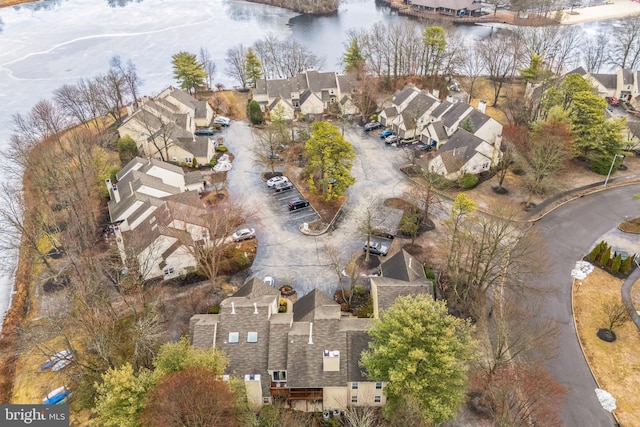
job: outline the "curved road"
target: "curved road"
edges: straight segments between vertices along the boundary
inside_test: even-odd
[[[614,188],[577,199],[562,206],[551,212],[537,222],[535,227],[544,235],[551,264],[551,270],[534,282],[534,287],[541,291],[535,295],[542,300],[541,314],[556,320],[561,328],[559,351],[557,357],[549,361],[548,371],[567,389],[567,400],[563,416],[564,424],[569,427],[600,426],[616,426],[613,415],[603,409],[597,399],[594,390],[597,386],[591,374],[578,342],[571,311],[571,289],[572,281],[570,273],[576,261],[582,258],[603,234],[615,227],[628,216],[637,216],[640,209],[640,200],[634,200],[633,195],[640,192],[640,185],[634,185]]]

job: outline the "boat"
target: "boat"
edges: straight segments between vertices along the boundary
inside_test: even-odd
[[[62,386],[50,392],[43,400],[43,404],[57,404],[63,400],[72,393],[67,389],[67,386]]]
[[[74,354],[77,350],[63,350],[51,356],[48,360],[41,368],[41,370],[45,370],[51,368],[55,371],[58,371],[70,364]]]

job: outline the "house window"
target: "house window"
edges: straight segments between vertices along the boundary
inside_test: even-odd
[[[300,106],[299,102],[298,101],[294,101],[293,104],[294,108],[299,108]]]
[[[489,168],[489,164],[488,162],[482,165],[483,169],[487,169]]]
[[[247,337],[247,342],[252,343],[256,343],[258,339],[258,333],[256,332],[248,332]]]
[[[185,162],[188,163],[192,163],[192,160],[194,160],[190,157],[185,157]]]
[[[381,390],[383,387],[383,383],[381,382],[376,382],[375,387],[376,390]]]
[[[358,396],[356,395],[352,395],[351,398],[351,403],[358,403]]]
[[[356,382],[352,382],[351,389],[354,390],[358,390],[358,383]]]
[[[264,405],[268,405],[271,404],[271,397],[263,397],[263,403]]]
[[[172,161],[175,162],[179,161],[178,160],[176,157],[172,157]],[[161,160],[160,158],[159,160]]]
[[[273,381],[286,381],[286,371],[273,371],[272,374]]]
[[[169,268],[164,269],[164,275],[166,276],[170,275],[174,273],[174,269],[173,267],[169,267]]]
[[[238,343],[239,339],[239,333],[237,332],[230,332],[228,342],[231,343]]]
[[[374,395],[374,403],[381,403],[381,397],[380,395],[376,395],[375,397]]]

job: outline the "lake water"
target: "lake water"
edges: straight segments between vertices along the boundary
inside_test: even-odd
[[[39,100],[51,98],[52,91],[63,85],[107,71],[110,58],[119,54],[124,61],[133,60],[143,81],[140,94],[153,95],[172,83],[171,56],[180,51],[198,52],[201,47],[207,48],[217,65],[217,74],[214,80],[228,87],[235,85],[224,73],[224,58],[227,48],[240,43],[247,46],[270,33],[281,39],[294,38],[317,54],[326,58],[324,70],[339,70],[338,63],[343,52],[347,29],[358,27],[367,27],[376,22],[407,22],[410,18],[399,16],[377,0],[346,0],[336,15],[320,17],[304,16],[279,8],[233,0],[138,0],[134,1],[120,0],[53,0],[0,9],[0,149],[6,149],[11,131],[11,116],[16,112],[25,113]],[[6,266],[0,273],[0,315],[4,314],[9,305],[12,281],[11,266]],[[469,39],[481,39],[491,33],[491,26],[462,26],[458,29]],[[583,24],[584,32],[593,33],[607,30],[611,23]]]

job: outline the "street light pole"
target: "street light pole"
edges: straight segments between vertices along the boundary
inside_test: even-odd
[[[613,160],[606,178],[603,186],[606,187],[607,184],[613,169],[615,162],[618,157],[620,157],[624,159],[625,155],[615,154]]]

